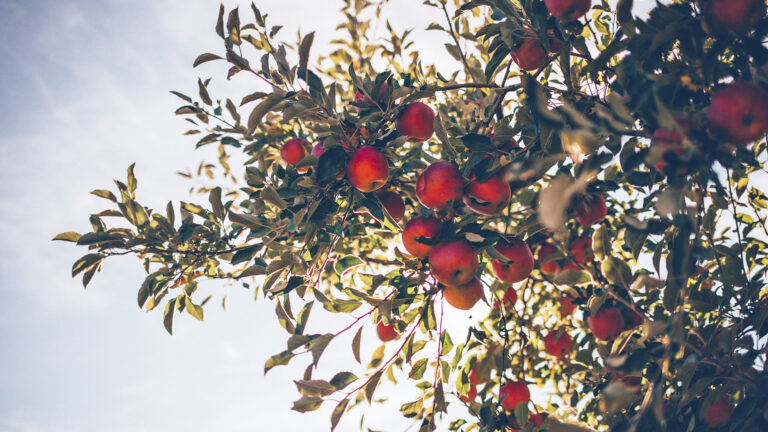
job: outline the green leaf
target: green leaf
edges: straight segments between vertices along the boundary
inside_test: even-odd
[[[173,316],[175,309],[176,302],[176,298],[171,298],[168,302],[165,307],[163,317],[163,324],[168,333],[172,335]]]
[[[223,58],[217,55],[210,53],[205,53],[198,56],[193,63],[193,67],[196,67],[203,63],[215,60],[222,60]],[[189,103],[192,100],[188,100]]]
[[[186,302],[186,312],[195,318],[200,321],[204,321],[204,316],[203,307],[192,303],[192,300],[188,298]]]
[[[361,363],[360,351],[361,337],[363,327],[360,327],[354,337],[353,336],[352,347],[353,355],[355,359],[358,363]]]
[[[224,210],[223,205],[221,199],[221,195],[222,191],[221,187],[216,187],[210,191],[209,198],[209,202],[211,203],[214,214],[219,220],[224,220]]]
[[[299,69],[307,69],[308,59],[311,46],[313,42],[315,33],[311,32],[304,37],[301,42],[299,48]]]
[[[363,260],[357,257],[352,255],[348,255],[338,260],[334,265],[334,269],[337,274],[341,276],[342,275],[349,270],[354,267],[359,266],[364,264]]]
[[[270,370],[276,366],[282,365],[286,365],[289,363],[290,359],[294,357],[293,353],[289,351],[284,351],[280,353],[272,356],[266,361],[264,368],[264,372],[265,374]]]
[[[331,432],[335,429],[344,413],[349,402],[349,399],[344,399],[335,407],[331,416]]]
[[[418,399],[418,400],[401,405],[400,410],[403,416],[407,418],[412,418],[418,416],[422,409],[423,405],[423,399]]]
[[[368,382],[365,386],[364,390],[366,398],[369,404],[372,402],[373,395],[378,385],[383,374],[383,370],[379,370],[373,375],[371,377]]]
[[[93,232],[91,233],[87,233],[79,237],[77,241],[77,245],[92,245],[102,243],[110,242],[119,241],[123,240],[122,236],[113,233],[101,232]]]
[[[313,365],[316,367],[322,354],[331,340],[336,336],[330,333],[326,333],[311,341],[309,345],[309,350],[311,351],[313,359]]]
[[[320,397],[327,396],[335,392],[337,389],[334,385],[324,380],[299,380],[294,382],[296,385],[299,392],[305,396],[318,396]]]
[[[350,384],[358,379],[356,375],[350,372],[339,372],[331,379],[330,383],[336,390],[340,390],[346,387]]]
[[[129,166],[127,170],[127,189],[129,193],[132,197],[137,187],[137,181],[134,172],[135,163]]]
[[[87,254],[79,259],[73,264],[72,271],[72,277],[74,277],[81,272],[93,266],[102,260],[105,256],[98,254]]]
[[[65,232],[63,233],[58,234],[51,240],[53,241],[57,240],[62,241],[74,242],[77,243],[81,236],[82,235],[76,232]]]
[[[111,191],[107,190],[99,189],[97,189],[90,192],[90,193],[96,196],[107,199],[113,202],[117,202],[117,198],[115,196]]]
[[[322,405],[323,399],[319,397],[311,396],[304,396],[295,402],[291,409],[302,413],[316,410]]]
[[[417,380],[421,379],[423,375],[426,370],[427,364],[427,359],[418,359],[414,364],[408,376],[412,379]]]

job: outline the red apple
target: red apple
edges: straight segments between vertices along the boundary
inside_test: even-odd
[[[731,32],[742,35],[749,33],[759,22],[766,14],[766,7],[765,0],[709,0],[704,7],[704,14],[710,29],[713,33],[719,34]]]
[[[520,381],[509,381],[500,388],[500,398],[502,407],[507,411],[514,411],[515,407],[520,403],[524,403],[527,404],[530,400],[530,392],[526,384]]]
[[[545,351],[549,354],[555,357],[560,358],[564,357],[570,350],[572,339],[570,335],[561,330],[549,332],[544,338]]]
[[[613,307],[609,307],[588,318],[588,324],[590,329],[596,338],[604,341],[613,339],[624,330],[625,324],[624,319],[619,309]]]
[[[418,216],[409,221],[405,226],[402,235],[402,242],[407,252],[416,257],[423,259],[427,257],[432,249],[434,245],[428,245],[417,240],[422,237],[427,238],[434,238],[439,235],[442,225],[440,221],[434,218]]]
[[[511,261],[507,263],[500,260],[492,260],[492,267],[495,274],[502,282],[513,283],[527,279],[534,267],[534,259],[531,251],[527,243],[515,236],[509,236],[505,239],[501,239],[494,248],[503,256]]]
[[[541,42],[537,36],[532,35],[525,38],[521,44],[512,53],[512,58],[519,68],[523,70],[529,71],[538,69],[545,65],[548,58],[548,55]]]
[[[397,193],[390,191],[386,191],[378,194],[378,197],[387,213],[396,221],[399,222],[403,218],[405,210],[405,205],[403,199]]]
[[[500,214],[510,201],[511,197],[511,191],[509,183],[505,182],[503,173],[499,172],[481,183],[476,180],[469,183],[463,198],[464,203],[471,209],[480,214],[492,216]]]
[[[547,258],[559,251],[557,249],[554,245],[547,243],[539,248],[537,255],[538,260],[541,272],[546,275],[555,275],[562,271],[562,268],[557,259],[552,259],[547,262]]]
[[[418,179],[416,187],[416,195],[421,204],[428,208],[433,208],[439,210],[445,209],[449,201],[458,199],[462,197],[463,193],[464,180],[460,172],[456,166],[448,162],[440,161],[432,164],[422,172]]]
[[[735,406],[731,402],[728,394],[724,394],[705,409],[702,416],[702,420],[711,427],[715,428],[726,424],[735,410]]]
[[[768,129],[768,93],[758,86],[747,82],[735,82],[717,91],[713,97],[707,112],[707,118],[710,127],[715,135],[734,144],[745,145],[760,138]]]
[[[574,259],[578,263],[585,264],[589,261],[594,257],[592,249],[592,240],[590,236],[580,236],[573,240],[571,244],[571,253]]]
[[[570,315],[574,311],[575,307],[573,304],[571,297],[567,296],[563,296],[557,299],[560,306],[559,311],[560,317],[563,318]]]
[[[601,222],[605,219],[607,212],[606,202],[603,196],[598,194],[590,194],[584,196],[581,200],[576,210],[577,216],[577,221],[582,225],[588,227]]]
[[[658,157],[658,161],[655,162],[654,167],[658,172],[662,173],[668,162],[664,158],[664,154],[671,152],[677,156],[681,156],[685,153],[685,149],[682,144],[683,137],[677,130],[657,129],[654,133],[651,140],[651,153],[652,157]],[[656,153],[654,155],[654,149],[661,149]],[[680,171],[681,174],[685,172],[684,167]],[[684,128],[688,129],[690,125]]]
[[[398,337],[398,333],[396,329],[395,329],[394,325],[390,324],[386,324],[382,321],[380,321],[377,326],[377,334],[381,341],[385,342],[390,341]]]
[[[429,255],[429,262],[432,274],[439,282],[445,285],[463,285],[468,283],[474,278],[479,266],[478,258],[477,254],[470,244],[463,240],[456,240],[445,242],[435,245]]]
[[[516,291],[513,287],[509,287],[505,293],[504,296],[501,300],[504,304],[507,309],[509,309],[513,307],[517,300],[517,295]],[[500,308],[499,300],[495,300],[493,304],[493,308]]]
[[[370,146],[364,146],[356,150],[350,158],[346,171],[347,177],[352,185],[359,190],[363,192],[371,192],[380,188],[386,184],[389,176],[389,168],[387,159],[382,152]]]
[[[474,386],[470,386],[470,389],[467,395],[459,395],[459,398],[466,403],[470,403],[470,402],[474,401],[477,396],[477,388]]]
[[[324,147],[323,141],[320,141],[320,142],[314,145],[311,152],[311,155],[318,157],[318,158],[328,150]]]
[[[443,298],[452,306],[461,310],[470,310],[483,296],[483,286],[481,281],[475,276],[470,282],[463,285],[455,286],[450,285],[446,286],[443,292]]]
[[[303,158],[307,155],[307,148],[310,143],[298,138],[293,138],[285,142],[281,150],[281,157],[286,164],[290,165],[295,165]]]
[[[373,100],[366,96],[360,91],[356,91],[354,96],[354,100],[362,100],[366,103],[373,105],[377,104]],[[378,100],[382,100],[381,99],[388,86],[386,82],[381,85],[378,95]]]
[[[579,18],[587,13],[591,6],[591,0],[545,0],[545,4],[550,13],[557,18],[565,22],[568,22]]]
[[[434,132],[434,123],[435,115],[432,109],[424,103],[416,102],[407,105],[400,113],[396,119],[395,126],[402,136],[406,136],[409,142],[422,142],[431,138]]]
[[[479,385],[485,383],[487,379],[480,376],[477,370],[477,365],[475,365],[471,370],[469,375],[468,377],[470,385],[474,386]]]

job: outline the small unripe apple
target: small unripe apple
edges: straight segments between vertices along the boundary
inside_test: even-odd
[[[516,236],[509,236],[497,242],[495,249],[503,256],[511,261],[507,263],[500,260],[492,260],[492,267],[495,274],[502,282],[513,283],[527,279],[534,267],[534,260],[533,255],[527,243]]]
[[[561,297],[557,300],[559,304],[559,313],[561,318],[568,316],[574,311],[575,307],[572,302],[572,298],[566,295]]]
[[[381,341],[385,342],[390,341],[398,337],[398,333],[393,324],[386,324],[382,321],[380,321],[377,326],[377,334]]]
[[[388,162],[384,154],[378,150],[370,146],[363,146],[354,152],[348,163],[346,171],[347,177],[352,185],[359,190],[363,192],[371,192],[380,188],[386,184],[389,176],[389,167]]]
[[[707,112],[707,120],[712,131],[715,135],[736,145],[745,145],[760,138],[768,129],[768,93],[758,86],[747,82],[735,82],[715,92]]]
[[[702,416],[702,420],[711,427],[718,427],[727,423],[736,408],[731,402],[728,394],[724,394],[705,409]]]
[[[510,201],[511,197],[511,191],[509,183],[505,182],[503,173],[500,172],[487,179],[487,181],[482,183],[476,180],[469,183],[463,198],[464,203],[471,209],[480,214],[492,216],[500,214]]]
[[[506,291],[503,298],[501,300],[505,306],[508,310],[513,307],[517,300],[517,295],[516,291],[513,287],[509,287]],[[500,304],[497,299],[493,304],[493,308],[500,308]]]
[[[609,307],[588,318],[588,324],[590,329],[596,338],[604,341],[611,340],[623,331],[625,327],[625,322],[620,310],[614,307]]]
[[[545,5],[551,14],[562,21],[567,22],[572,21],[579,18],[587,13],[591,6],[591,0],[545,0]]]
[[[604,220],[607,214],[607,208],[605,199],[602,195],[596,194],[591,194],[583,196],[576,210],[577,216],[577,221],[583,226],[588,227],[601,222]]]
[[[477,388],[474,386],[470,386],[470,389],[467,395],[459,395],[460,398],[463,402],[468,403],[474,401],[477,396]]]
[[[429,254],[429,262],[431,271],[436,280],[445,285],[463,285],[468,283],[474,278],[479,266],[478,258],[477,254],[470,244],[463,240],[456,240],[437,244]]]
[[[512,53],[512,58],[519,68],[527,71],[536,70],[545,65],[548,58],[548,55],[539,38],[533,35],[525,38],[521,44]]]
[[[427,238],[434,238],[439,235],[442,225],[440,221],[431,217],[427,217],[417,216],[409,221],[405,226],[402,235],[402,242],[407,252],[416,257],[423,259],[427,257],[434,246],[423,243],[417,240],[422,237]]]
[[[718,34],[733,32],[737,34],[743,35],[748,33],[754,29],[762,18],[766,16],[766,7],[765,0],[710,0],[705,3],[704,12],[709,28],[713,33]]]
[[[546,261],[549,257],[557,252],[557,248],[548,242],[540,247],[537,253],[537,256],[541,272],[546,275],[556,275],[563,270],[557,259],[553,259]]]
[[[398,193],[390,191],[385,191],[378,194],[378,197],[387,213],[396,221],[399,222],[403,218],[405,210],[405,205],[403,200]]]
[[[572,339],[570,335],[561,330],[549,332],[543,339],[545,346],[545,351],[554,357],[561,358],[570,352],[570,350]]]
[[[434,123],[435,115],[432,109],[424,103],[419,102],[415,102],[408,105],[401,111],[396,120],[395,125],[400,134],[406,137],[409,142],[422,142],[431,138],[434,132]]]
[[[307,148],[310,143],[298,138],[292,138],[285,142],[281,150],[281,157],[286,164],[291,165],[295,165],[303,158],[307,155]]]
[[[461,198],[463,194],[464,179],[456,166],[449,162],[441,161],[432,164],[423,171],[417,180],[416,193],[419,202],[426,207],[441,210],[445,208],[449,201]]]
[[[483,296],[483,286],[481,281],[475,276],[470,282],[463,285],[455,286],[449,285],[444,288],[443,295],[444,299],[452,306],[461,310],[470,310]]]
[[[530,392],[526,384],[520,381],[509,381],[500,388],[500,398],[502,407],[507,411],[514,411],[515,407],[520,403],[524,403],[527,404],[530,400]]]
[[[571,253],[574,260],[578,263],[585,264],[589,261],[591,261],[594,256],[592,249],[592,240],[591,236],[580,236],[572,241],[571,246]]]

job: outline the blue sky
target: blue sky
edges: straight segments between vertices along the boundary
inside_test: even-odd
[[[79,281],[68,277],[71,264],[83,251],[49,239],[59,231],[88,231],[87,214],[104,209],[104,201],[87,194],[91,189],[109,187],[113,178],[123,178],[126,166],[136,161],[141,202],[160,209],[168,199],[188,199],[189,183],[174,172],[195,167],[205,152],[193,152],[194,140],[180,136],[187,126],[172,114],[179,102],[168,90],[195,93],[197,75],[215,77],[211,88],[217,96],[240,96],[261,88],[261,83],[246,78],[225,82],[225,68],[210,64],[193,71],[191,62],[199,53],[221,51],[220,41],[213,31],[219,1],[205,0],[0,0],[0,235],[4,247],[0,251],[0,343],[3,347],[0,363],[0,431],[196,431],[327,430],[330,407],[304,416],[288,409],[298,395],[291,380],[300,376],[306,363],[262,374],[264,360],[284,347],[286,334],[277,324],[269,302],[254,302],[250,291],[208,283],[207,290],[230,296],[226,313],[214,304],[208,307],[203,325],[187,317],[176,321],[173,338],[162,329],[160,313],[143,313],[135,304],[136,290],[144,275],[138,263],[130,258],[108,262],[85,293]],[[274,24],[285,24],[284,37],[294,36],[297,26],[316,31],[315,50],[332,39],[338,1],[271,0],[256,2]],[[396,28],[417,27],[416,37],[424,59],[455,67],[442,52],[440,36],[420,29],[440,18],[414,0],[394,0],[387,11]],[[387,431],[405,430],[411,423],[400,418],[395,402],[367,413],[368,426]],[[320,373],[354,365],[351,355],[341,349],[329,350]],[[314,323],[327,330],[344,325],[331,317]],[[349,416],[338,430],[358,430],[358,420]],[[372,352],[374,335],[371,330],[363,349]]]

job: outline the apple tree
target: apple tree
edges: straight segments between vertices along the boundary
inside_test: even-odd
[[[402,415],[417,419],[423,432],[435,430],[437,422],[453,431],[564,430],[655,431],[768,431],[768,336],[766,149],[768,122],[768,22],[764,0],[718,0],[659,2],[645,18],[634,17],[632,0],[426,0],[412,8],[434,8],[445,20],[423,25],[444,37],[443,53],[456,67],[445,71],[424,63],[409,30],[399,34],[385,20],[387,38],[372,37],[387,0],[344,0],[338,38],[310,65],[313,32],[288,41],[258,8],[220,10],[214,32],[224,41],[220,52],[201,54],[193,64],[227,64],[226,79],[258,84],[262,90],[235,98],[210,95],[210,79],[199,79],[196,97],[174,92],[184,103],[175,113],[190,122],[197,147],[217,146],[219,158],[200,164],[202,203],[171,202],[161,211],[140,205],[133,165],[116,189],[91,192],[109,202],[108,209],[90,216],[91,232],[56,235],[88,249],[71,270],[86,286],[110,256],[133,255],[148,273],[138,290],[138,306],[148,311],[160,309],[167,332],[184,311],[200,321],[212,296],[204,281],[218,279],[243,286],[274,304],[276,319],[287,332],[286,349],[269,357],[264,371],[293,362],[309,363],[304,375],[295,381],[299,396],[292,409],[304,412],[333,403],[332,430],[349,410],[371,403],[382,379],[418,389],[419,397],[401,406]],[[370,363],[360,374],[339,370],[334,376],[315,376],[322,353],[343,333],[353,334],[350,360]],[[445,331],[444,308],[486,310],[462,335]],[[342,315],[349,325],[339,330],[312,323],[312,309]],[[372,353],[360,352],[361,334],[374,326],[383,345]],[[531,392],[546,395],[531,403]]]

